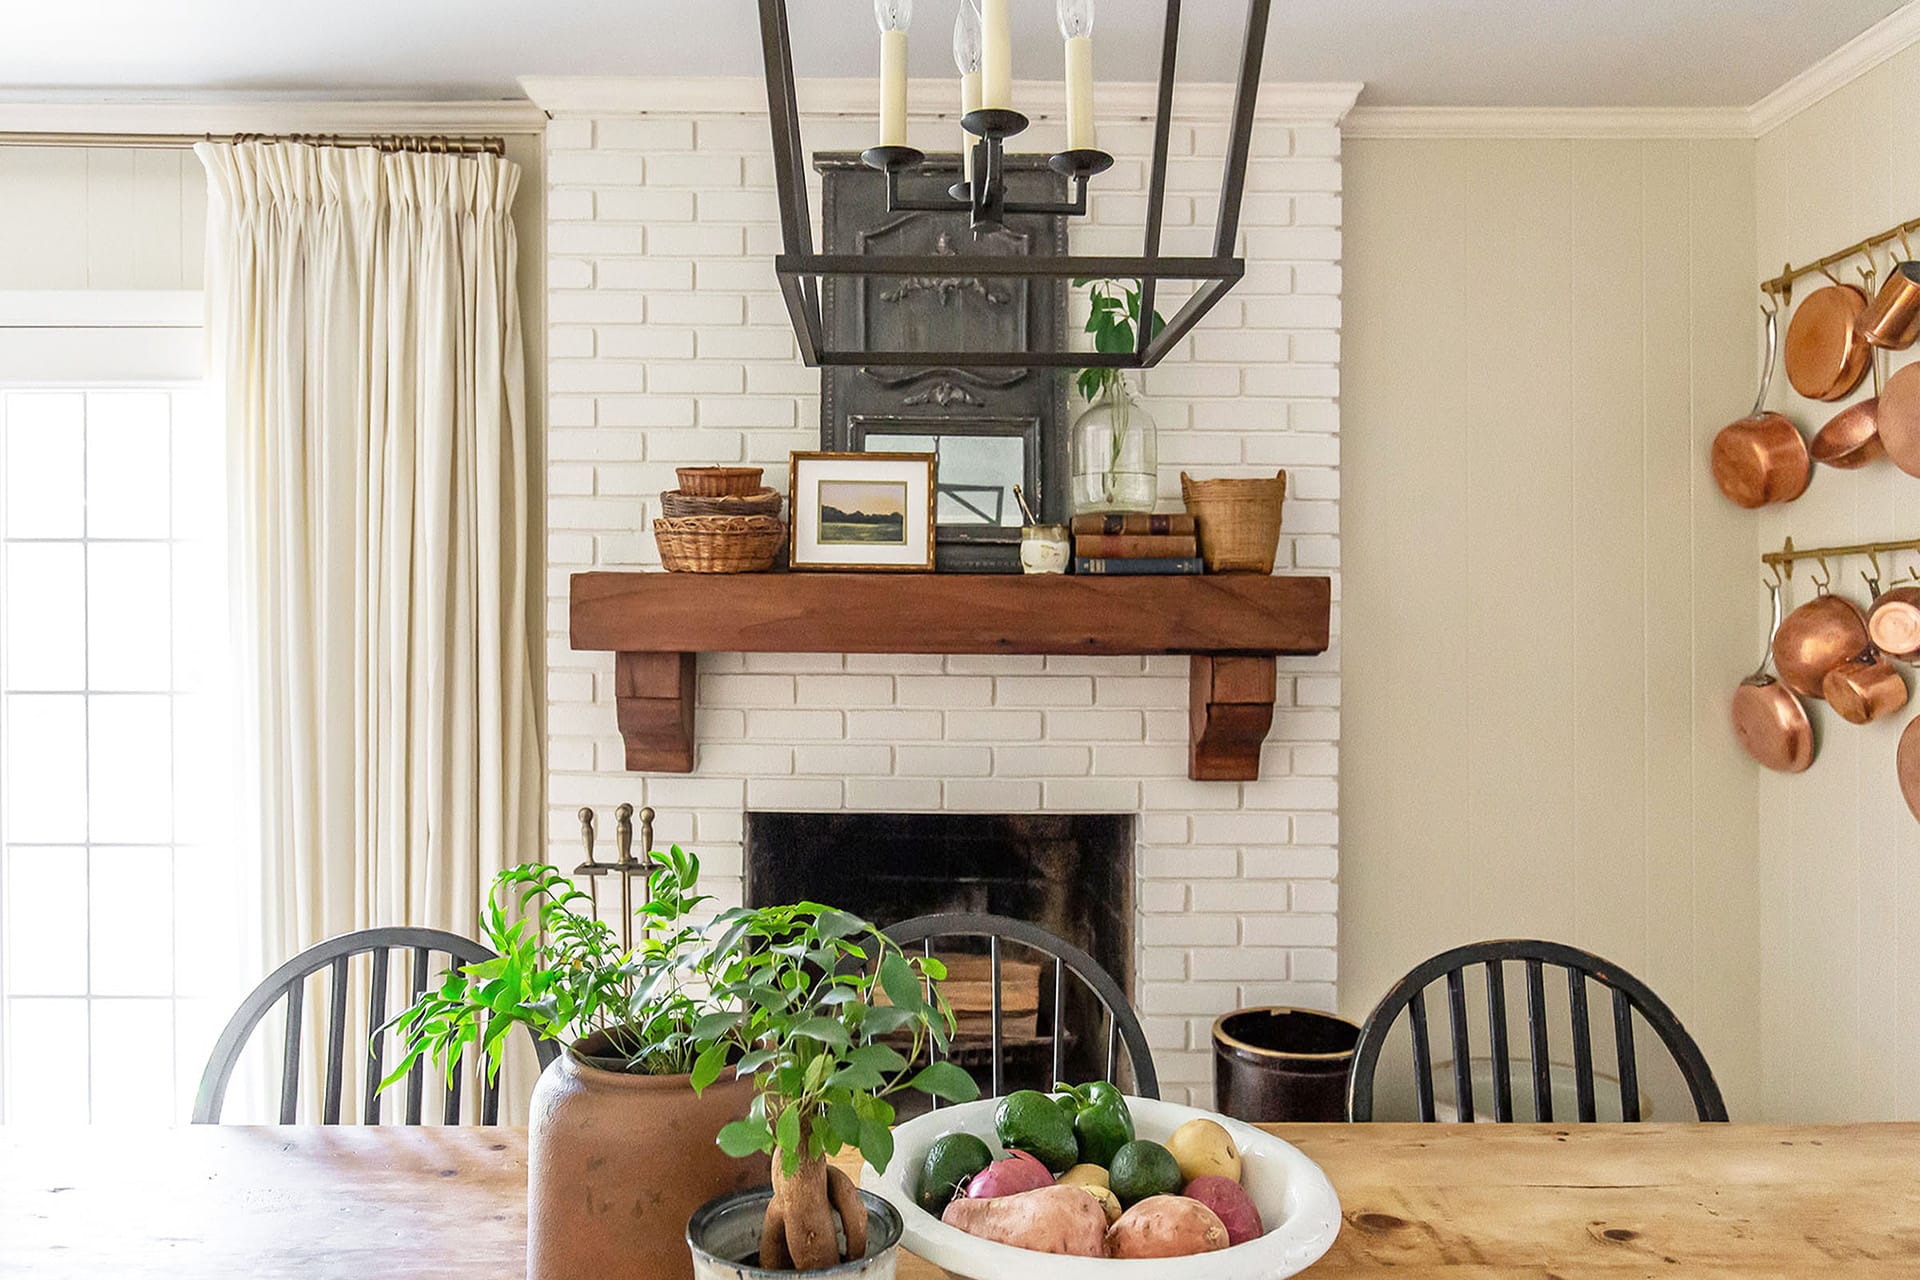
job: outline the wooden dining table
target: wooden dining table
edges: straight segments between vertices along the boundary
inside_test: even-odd
[[[1344,1223],[1330,1253],[1308,1272],[1316,1280],[1338,1280],[1387,1272],[1452,1280],[1623,1280],[1629,1277],[1710,1277],[1714,1280],[1835,1280],[1920,1276],[1920,1125],[1799,1126],[1719,1125],[1402,1125],[1269,1126],[1321,1164],[1341,1197]],[[105,1126],[0,1130],[0,1276],[109,1278],[113,1280],[315,1278],[510,1277],[524,1275],[526,1132],[513,1128],[201,1127],[147,1131]],[[903,1254],[899,1280],[939,1280],[939,1269]]]

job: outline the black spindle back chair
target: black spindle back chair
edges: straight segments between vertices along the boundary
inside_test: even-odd
[[[1453,948],[1421,964],[1399,981],[1374,1008],[1362,1026],[1349,1076],[1348,1107],[1352,1121],[1373,1119],[1375,1071],[1392,1028],[1405,1011],[1410,1030],[1419,1120],[1431,1123],[1436,1117],[1425,990],[1444,979],[1458,1119],[1475,1120],[1465,972],[1484,966],[1494,1121],[1514,1121],[1504,965],[1518,962],[1524,972],[1528,1054],[1536,1122],[1553,1122],[1545,969],[1564,970],[1567,985],[1577,1118],[1582,1123],[1596,1120],[1594,1059],[1588,1000],[1589,979],[1610,992],[1622,1120],[1636,1123],[1641,1117],[1638,1067],[1632,1017],[1637,1011],[1657,1035],[1681,1073],[1700,1121],[1727,1121],[1723,1098],[1704,1055],[1670,1008],[1650,988],[1618,966],[1588,952],[1563,944],[1533,940],[1494,940]]]
[[[1004,1093],[1005,1055],[1002,1034],[1001,943],[1008,940],[1051,959],[1052,1023],[1052,1080],[1063,1080],[1063,1011],[1069,974],[1089,990],[1107,1014],[1106,1080],[1117,1079],[1119,1050],[1124,1046],[1132,1073],[1136,1096],[1159,1099],[1157,1077],[1142,1028],[1114,977],[1086,952],[1034,924],[999,915],[955,913],[920,916],[886,928],[884,934],[904,949],[918,946],[925,955],[932,955],[934,939],[969,937],[988,940],[990,964],[990,1097]]]
[[[392,953],[411,952],[407,1005],[413,1003],[448,968],[494,959],[495,953],[479,942],[449,932],[415,927],[382,927],[354,932],[323,941],[293,957],[268,976],[244,999],[219,1036],[203,1073],[192,1114],[193,1124],[219,1123],[229,1080],[255,1028],[273,1007],[285,1001],[286,1023],[282,1054],[279,1123],[290,1124],[296,1121],[306,979],[324,969],[330,970],[327,1056],[323,1081],[322,1124],[339,1124],[342,1109],[351,958],[371,954],[367,1026],[373,1033],[366,1051],[362,1123],[377,1124],[380,1119],[379,1082],[384,1078],[386,1033],[377,1031],[390,1015],[387,1005]],[[425,1056],[405,1077],[405,1125],[422,1124]],[[490,1125],[498,1122],[500,1079],[486,1081],[483,1074],[480,1123]],[[463,1071],[456,1071],[444,1097],[443,1124],[458,1124]],[[542,1070],[557,1056],[557,1045],[532,1036]],[[429,974],[431,955],[445,954],[449,962]]]

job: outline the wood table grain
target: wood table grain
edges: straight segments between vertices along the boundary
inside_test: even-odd
[[[1331,1280],[1390,1272],[1452,1280],[1625,1280],[1629,1277],[1709,1277],[1715,1280],[1840,1280],[1920,1275],[1920,1125],[1785,1127],[1736,1125],[1496,1126],[1275,1126],[1324,1167],[1342,1199],[1342,1235],[1311,1276]],[[40,1131],[0,1128],[0,1276],[159,1278],[365,1277],[374,1280],[518,1276],[524,1271],[525,1132],[516,1129],[203,1127],[157,1132],[101,1127]],[[938,1280],[939,1271],[918,1259],[902,1258],[900,1280]]]

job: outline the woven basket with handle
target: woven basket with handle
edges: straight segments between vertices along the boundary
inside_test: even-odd
[[[663,566],[669,572],[724,573],[762,572],[772,567],[785,540],[786,524],[770,514],[746,516],[695,516],[655,519],[653,527]]]
[[[1270,479],[1238,478],[1195,480],[1181,473],[1182,495],[1187,510],[1195,517],[1201,554],[1208,573],[1235,572],[1271,573],[1275,564],[1286,486],[1286,473],[1283,469]]]

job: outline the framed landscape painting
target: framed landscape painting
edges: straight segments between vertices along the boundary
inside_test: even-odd
[[[790,455],[789,492],[792,532],[789,542],[789,563],[793,569],[926,571],[934,566],[935,455],[928,453],[863,453],[795,452]]]

